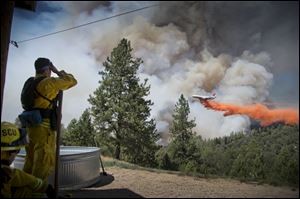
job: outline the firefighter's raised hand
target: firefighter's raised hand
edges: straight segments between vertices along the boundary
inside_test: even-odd
[[[58,70],[52,63],[51,61],[50,63],[50,67],[51,71],[59,76],[61,76],[62,75],[60,71],[58,71]]]
[[[56,67],[51,63],[53,62],[50,62],[50,67],[51,71],[57,74],[59,72]]]

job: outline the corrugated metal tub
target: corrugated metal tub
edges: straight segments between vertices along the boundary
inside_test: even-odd
[[[100,157],[100,148],[94,147],[89,147],[67,146],[60,146],[60,154],[59,183],[59,188],[62,190],[73,190],[78,189],[89,186],[95,183],[99,180],[100,166],[99,155]],[[14,167],[17,168],[22,169],[24,164],[26,154],[25,150],[21,150],[17,156],[14,162]],[[49,183],[53,185],[54,179],[54,173],[49,176]]]

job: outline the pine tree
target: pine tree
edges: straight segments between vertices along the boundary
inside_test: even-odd
[[[78,121],[76,119],[72,119],[63,135],[63,142],[65,145],[82,146],[94,146],[96,145],[94,139],[95,135],[89,111],[90,110],[86,109],[81,116]]]
[[[234,177],[235,176],[239,177],[243,179],[247,179],[251,180],[260,179],[264,178],[263,167],[264,163],[263,156],[262,148],[259,145],[256,140],[252,138],[250,142],[248,144],[241,147],[240,151],[238,156],[233,163],[231,173]]]
[[[76,137],[74,139],[74,135],[77,135],[77,120],[74,118],[73,118],[68,125],[66,130],[62,135],[62,141],[64,145],[71,146],[78,146],[78,144],[76,140],[75,141]]]
[[[156,153],[156,160],[158,168],[168,170],[173,170],[174,168],[172,161],[171,161],[169,156],[168,153],[167,148],[163,148],[163,147],[159,149]]]
[[[150,106],[154,104],[149,100],[143,98],[149,94],[150,86],[147,86],[147,79],[141,84],[139,84],[139,79],[136,74],[139,66],[143,61],[139,58],[134,59],[131,54],[132,50],[129,40],[123,39],[111,53],[111,55],[103,64],[105,70],[99,73],[102,77],[102,81],[99,81],[99,86],[94,93],[94,96],[90,95],[89,101],[92,105],[91,109],[95,127],[101,144],[114,147],[114,157],[117,159],[123,159],[135,163],[146,165],[152,164],[155,158],[154,154],[157,149],[155,142],[159,139],[156,132],[154,119],[149,119],[150,113]]]
[[[173,144],[171,146],[173,147],[172,152],[173,150],[173,158],[178,164],[186,162],[190,155],[191,155],[189,150],[190,146],[189,146],[191,142],[190,141],[192,137],[193,139],[194,133],[192,130],[196,125],[194,120],[189,121],[188,118],[189,112],[190,114],[190,109],[187,101],[182,94],[181,95],[178,102],[176,103],[173,116],[173,121],[172,125],[170,129],[170,132]]]
[[[280,151],[278,155],[276,157],[274,163],[273,173],[277,175],[276,176],[275,179],[282,183],[287,183],[299,185],[299,150],[297,154],[297,147],[291,146],[293,145],[289,145],[287,146],[283,146]]]
[[[88,109],[85,109],[85,110],[79,119],[77,125],[78,130],[80,137],[79,135],[80,141],[79,140],[80,146],[95,146],[95,142],[94,139],[95,135],[94,130],[92,124],[91,117]]]

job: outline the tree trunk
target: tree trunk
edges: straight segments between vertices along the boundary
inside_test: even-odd
[[[120,145],[121,144],[117,143],[115,153],[115,158],[118,160],[120,160]]]

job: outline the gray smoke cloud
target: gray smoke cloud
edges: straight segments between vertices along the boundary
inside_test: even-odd
[[[284,67],[294,67],[298,64],[297,60],[299,60],[298,54],[299,50],[298,44],[299,38],[299,2],[235,2],[209,1],[207,2],[173,2],[171,3],[163,2],[157,13],[154,17],[153,22],[159,25],[173,23],[179,27],[183,31],[187,34],[189,43],[192,48],[196,48],[198,53],[202,46],[207,47],[214,55],[218,55],[222,53],[227,53],[233,56],[240,56],[246,50],[256,53],[266,51],[272,54],[277,64],[279,60],[282,56],[284,65],[278,64],[273,70]],[[287,52],[283,53],[283,49],[295,49],[295,52]],[[291,59],[287,59],[283,56],[289,56]]]
[[[73,16],[75,16],[82,13],[86,13],[88,15],[92,15],[94,11],[100,8],[101,9],[106,9],[107,11],[111,11],[111,2],[109,1],[79,1],[75,3],[73,2],[72,2],[67,1],[63,2],[65,7],[69,14],[70,14]]]
[[[148,78],[151,85],[151,91],[149,97],[154,103],[151,112],[157,123],[157,128],[162,137],[161,144],[168,144],[168,133],[172,120],[173,109],[181,93],[189,100],[191,112],[190,119],[196,119],[197,126],[195,132],[205,138],[210,138],[228,135],[232,132],[247,130],[251,123],[248,117],[240,115],[225,117],[221,113],[207,110],[198,102],[190,97],[194,94],[208,94],[216,91],[218,101],[240,104],[249,104],[269,100],[272,83],[275,79],[274,74],[290,69],[299,71],[299,47],[295,44],[299,42],[298,16],[298,3],[292,2],[187,2],[160,2],[161,6],[153,8],[145,13],[128,16],[100,25],[91,32],[90,47],[90,54],[94,56],[100,66],[106,58],[122,38],[129,39],[134,50],[134,56],[142,58],[144,62],[140,68],[139,75],[141,79]],[[94,6],[75,6],[69,5],[70,9],[79,13],[87,13],[87,18],[97,12],[114,13],[129,7],[133,9],[152,2],[129,2],[125,4],[120,2],[112,2]],[[80,19],[74,16],[73,21]],[[297,75],[296,80],[300,81]]]

